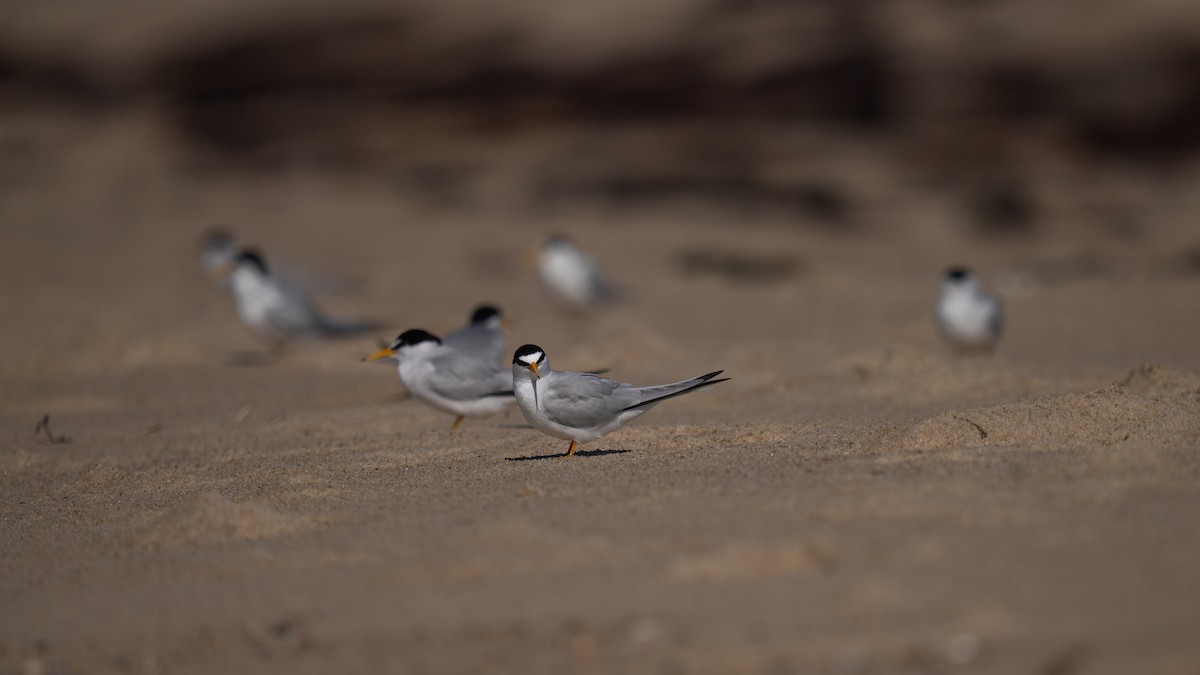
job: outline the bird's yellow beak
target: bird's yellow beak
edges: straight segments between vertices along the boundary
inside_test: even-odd
[[[532,363],[530,364],[529,365],[530,369],[534,372],[535,376],[541,376],[538,372],[537,364],[536,363]]]
[[[218,266],[213,269],[212,273],[216,279],[225,279],[231,276],[233,272],[234,265],[232,260],[223,260]]]
[[[364,362],[372,361],[389,358],[395,356],[395,351],[390,348],[384,348],[368,356],[364,360]]]
[[[501,317],[501,324],[503,328],[510,329],[515,327],[519,324],[515,321],[506,316]]]

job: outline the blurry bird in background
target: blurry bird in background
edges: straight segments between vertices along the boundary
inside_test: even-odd
[[[239,244],[236,237],[224,228],[216,227],[205,232],[200,241],[201,253],[201,264],[207,278],[219,288],[228,290],[231,280],[230,273],[233,261],[242,250],[243,246]],[[307,293],[335,293],[346,290],[349,285],[342,280],[333,280],[272,261],[271,274],[288,286]]]
[[[401,334],[389,345],[365,358],[366,362],[386,360],[397,361],[399,379],[414,398],[437,410],[456,416],[452,428],[458,428],[466,417],[485,417],[501,411],[514,402],[512,371],[493,360],[488,361],[444,344],[440,338],[420,329],[411,329]]]
[[[260,253],[253,249],[242,249],[232,260],[229,280],[238,316],[248,329],[271,344],[272,351],[279,352],[289,343],[300,341],[315,341],[326,338],[349,337],[378,329],[382,324],[365,320],[340,320],[327,317],[316,308],[299,287],[273,274]]]
[[[936,323],[943,337],[963,353],[992,353],[1001,335],[1003,326],[1003,311],[1000,299],[982,287],[976,275],[968,268],[956,266],[948,269],[945,273],[935,311]]]
[[[615,287],[597,261],[578,247],[571,239],[562,235],[552,235],[543,240],[538,249],[538,270],[543,283],[554,296],[576,310],[596,308],[612,302],[618,296]]]
[[[477,307],[472,313],[467,325],[446,335],[443,341],[444,345],[469,353],[491,362],[498,362],[505,355],[506,339],[502,328],[512,325],[511,321],[502,315],[501,311],[493,305],[485,304]]]

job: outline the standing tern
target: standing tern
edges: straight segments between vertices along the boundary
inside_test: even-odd
[[[1001,336],[1003,325],[1003,311],[1000,299],[983,288],[975,274],[965,267],[952,267],[945,272],[935,311],[936,323],[943,337],[962,351],[991,352]]]
[[[494,361],[486,361],[476,356],[445,345],[438,337],[420,329],[413,329],[403,332],[388,346],[366,357],[366,361],[393,359],[397,361],[399,378],[413,397],[433,408],[457,416],[451,428],[458,428],[465,418],[485,417],[501,411],[513,402],[513,380],[509,371]]]
[[[519,406],[527,421],[535,428],[551,436],[571,441],[566,456],[574,456],[578,443],[594,441],[633,420],[664,400],[724,381],[729,378],[712,379],[724,371],[715,371],[702,376],[671,384],[639,387],[600,377],[594,374],[553,370],[545,351],[536,345],[526,344],[515,351],[512,369],[512,385]]]

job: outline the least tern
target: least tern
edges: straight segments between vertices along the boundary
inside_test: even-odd
[[[201,263],[205,273],[221,289],[228,289],[234,260],[242,250],[235,237],[224,229],[214,228],[207,231],[201,239]],[[273,260],[270,271],[272,276],[280,280],[284,284],[306,293],[339,292],[346,290],[346,283],[280,264],[277,260]]]
[[[466,417],[484,417],[497,413],[513,402],[513,380],[508,370],[498,364],[444,345],[441,339],[423,330],[413,329],[400,334],[389,346],[368,356],[365,360],[395,359],[398,363],[398,373],[401,381],[413,397],[436,409],[457,416],[452,428],[457,428]]]
[[[586,373],[552,370],[546,352],[536,345],[526,344],[515,351],[511,375],[514,393],[523,415],[533,427],[549,435],[571,441],[566,456],[573,456],[578,443],[594,441],[633,420],[664,400],[730,379],[712,379],[724,371],[717,371],[677,383],[654,386],[638,387]]]
[[[972,271],[963,267],[952,267],[945,272],[935,313],[937,324],[942,335],[959,349],[969,351],[991,351],[1002,333],[1003,312],[1000,300],[983,288]]]
[[[499,309],[491,305],[481,305],[474,310],[466,326],[443,337],[443,345],[473,354],[489,362],[499,362],[505,352],[506,340],[502,328],[509,323],[502,315]]]
[[[615,289],[597,262],[575,245],[573,241],[563,235],[554,235],[545,239],[540,245],[538,255],[538,267],[542,281],[555,296],[578,308],[595,307],[609,302],[616,297]]]
[[[231,280],[231,288],[239,317],[250,330],[271,342],[274,349],[278,350],[289,341],[351,336],[377,329],[379,324],[367,321],[332,319],[321,314],[299,288],[272,274],[260,253],[253,249],[244,249],[233,258]]]

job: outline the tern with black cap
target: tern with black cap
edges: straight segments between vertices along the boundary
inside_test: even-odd
[[[230,284],[239,318],[253,332],[270,342],[277,351],[290,341],[352,336],[377,329],[379,324],[367,321],[333,319],[325,316],[314,306],[299,288],[272,274],[261,253],[253,249],[244,249],[233,258]]]
[[[412,396],[432,408],[456,416],[452,428],[457,428],[465,418],[486,417],[501,411],[513,402],[513,383],[511,373],[498,363],[482,359],[472,354],[446,346],[440,338],[421,329],[412,329],[400,334],[390,345],[366,357],[366,361],[393,359],[397,361],[399,378]]]
[[[1003,326],[1003,309],[999,298],[983,288],[974,272],[967,268],[956,266],[948,269],[944,275],[935,311],[936,323],[943,337],[962,351],[972,351],[987,352],[993,350],[1001,335]]]
[[[527,343],[515,351],[512,369],[512,385],[519,407],[530,425],[548,435],[571,441],[566,456],[574,456],[578,443],[597,440],[643,414],[660,402],[728,379],[712,379],[724,371],[715,371],[702,376],[671,384],[638,387],[586,373],[553,370],[544,349]]]
[[[462,328],[447,334],[443,339],[444,345],[472,354],[491,362],[498,362],[505,355],[506,339],[502,329],[512,323],[502,315],[501,310],[493,305],[485,304],[479,306],[473,311],[468,324]]]

